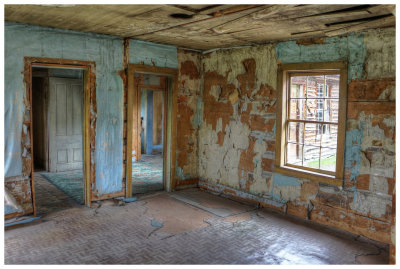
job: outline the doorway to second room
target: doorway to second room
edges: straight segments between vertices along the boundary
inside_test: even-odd
[[[145,193],[151,191],[163,190],[163,160],[164,138],[165,97],[166,93],[164,79],[164,77],[153,75],[144,75],[140,74],[138,88],[140,104],[140,126],[139,135],[140,133],[139,146],[140,154],[136,154],[132,156],[132,172],[133,194]]]
[[[33,67],[32,72],[32,103],[33,131],[35,194],[36,199],[37,213],[42,214],[50,213],[55,210],[79,206],[84,204],[83,147],[83,71],[78,69]]]

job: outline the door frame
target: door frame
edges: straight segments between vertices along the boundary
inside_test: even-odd
[[[83,129],[84,164],[83,167],[85,205],[91,207],[91,197],[92,195],[91,184],[95,179],[95,165],[91,163],[91,154],[95,147],[95,130],[96,126],[95,122],[96,106],[96,87],[95,62],[91,61],[85,61],[64,59],[36,57],[24,57],[24,80],[26,87],[25,105],[29,105],[29,119],[23,123],[29,129],[30,141],[30,148],[31,158],[26,162],[30,162],[30,171],[29,175],[30,179],[32,200],[33,213],[36,217],[35,191],[34,184],[34,158],[33,133],[32,100],[32,68],[37,67],[45,67],[71,69],[79,69],[84,71],[83,88],[83,108],[84,112]]]
[[[125,156],[126,164],[126,198],[132,197],[132,153],[133,143],[135,143],[136,147],[140,152],[140,119],[140,88],[135,78],[135,73],[140,74],[151,74],[166,77],[164,102],[165,106],[164,111],[166,112],[164,117],[163,152],[163,186],[166,191],[171,191],[175,188],[176,182],[175,176],[176,160],[177,105],[178,75],[178,70],[173,68],[167,68],[143,65],[128,64],[128,86],[127,97],[128,101],[127,108],[127,147]]]

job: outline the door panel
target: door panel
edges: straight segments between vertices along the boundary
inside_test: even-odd
[[[55,78],[50,78],[49,83],[49,140],[50,172],[58,172],[72,170],[83,169],[83,160],[82,156],[83,150],[83,100],[83,84],[81,80],[77,79]]]

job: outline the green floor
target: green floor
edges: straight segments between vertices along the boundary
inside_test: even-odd
[[[157,154],[153,155],[143,154],[139,162],[133,162],[132,165],[133,192],[133,194],[144,193],[148,191],[163,190],[163,181],[162,177],[163,171],[163,159],[161,154]]]
[[[66,194],[78,203],[80,204],[84,204],[84,193],[83,174],[83,170],[73,170],[75,171],[59,172],[55,173],[45,172],[40,172],[41,175]]]

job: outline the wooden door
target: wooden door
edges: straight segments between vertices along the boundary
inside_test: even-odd
[[[55,78],[49,78],[49,105],[48,109],[49,127],[49,168],[50,172],[56,172],[83,169],[83,82],[79,79]]]

